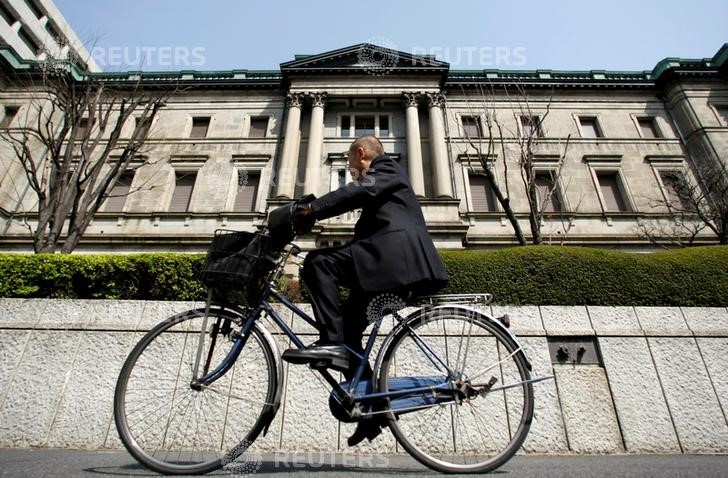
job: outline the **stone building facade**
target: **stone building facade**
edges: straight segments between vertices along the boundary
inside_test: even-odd
[[[275,71],[249,71],[104,74],[113,82],[137,81],[149,88],[171,83],[182,86],[156,117],[142,160],[128,173],[91,224],[78,252],[203,251],[215,229],[257,230],[264,226],[267,210],[304,194],[323,194],[350,180],[344,155],[353,137],[370,132],[381,138],[387,153],[403,163],[422,205],[434,241],[439,248],[483,248],[515,244],[512,228],[483,175],[483,163],[491,162],[501,185],[507,176],[511,203],[523,230],[528,234],[528,203],[516,159],[529,129],[539,125],[533,150],[539,190],[552,190],[542,221],[543,242],[647,250],[653,247],[640,231],[645,222],[670,221],[670,210],[658,202],[671,196],[670,178],[704,161],[728,163],[728,43],[710,59],[664,59],[650,72],[619,72],[505,71],[499,70],[451,71],[447,62],[362,44],[315,55],[298,56]],[[33,223],[36,199],[6,145],[0,144],[0,247],[6,250],[31,250],[26,223]],[[0,127],[22,127],[13,120],[29,101],[29,89],[6,80],[30,64],[7,48],[0,50],[0,109],[5,112]],[[319,223],[311,234],[299,239],[304,248],[340,244],[352,235],[355,212]],[[706,231],[698,236],[697,242],[716,242]]]

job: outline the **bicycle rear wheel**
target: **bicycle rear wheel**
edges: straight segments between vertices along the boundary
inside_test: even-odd
[[[525,439],[533,416],[533,389],[531,383],[523,383],[531,378],[525,357],[509,334],[485,317],[475,312],[457,308],[428,310],[406,320],[406,325],[397,332],[384,351],[379,369],[378,387],[380,392],[423,386],[429,387],[446,384],[459,389],[460,393],[428,391],[388,400],[389,426],[398,442],[416,459],[430,468],[447,473],[484,473],[499,467],[515,454]]]
[[[275,412],[274,402],[278,380],[278,372],[271,348],[256,323],[233,367],[220,378],[207,386],[192,386],[193,371],[198,355],[198,346],[204,318],[204,308],[178,314],[162,322],[144,336],[131,352],[120,373],[115,392],[114,408],[116,425],[125,447],[137,460],[150,469],[167,474],[204,474],[234,460],[254,441]],[[200,358],[198,377],[217,366],[235,345],[229,333],[240,328],[242,317],[229,311],[215,308],[210,311],[205,328],[204,345]]]

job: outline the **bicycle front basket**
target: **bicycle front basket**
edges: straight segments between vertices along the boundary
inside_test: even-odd
[[[201,281],[213,291],[213,296],[216,301],[244,305],[255,306],[259,300],[267,277],[276,264],[275,248],[269,236],[248,232],[224,230],[217,230],[215,234],[203,269],[200,274]]]

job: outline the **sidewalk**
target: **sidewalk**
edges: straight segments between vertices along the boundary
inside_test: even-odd
[[[704,478],[725,477],[728,469],[728,456],[702,455],[604,455],[598,456],[517,456],[495,472],[495,476],[526,478],[564,478],[613,477],[668,478],[700,476]],[[257,478],[304,476],[308,478],[323,477],[361,477],[380,476],[390,478],[397,475],[414,476],[443,476],[424,467],[409,457],[385,455],[355,455],[320,453],[315,452],[299,454],[265,454],[259,465],[248,470],[247,474],[237,473],[233,470],[221,470],[206,476],[253,476]],[[128,453],[117,451],[84,451],[53,449],[0,449],[0,476],[6,478],[31,476],[36,477],[80,477],[159,476],[137,464]]]

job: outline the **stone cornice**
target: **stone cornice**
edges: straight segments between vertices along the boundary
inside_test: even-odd
[[[694,59],[667,58],[657,63],[653,70],[637,71],[605,71],[601,70],[579,71],[534,70],[530,71],[500,70],[449,70],[449,64],[428,57],[386,50],[397,57],[387,73],[399,73],[440,76],[443,87],[476,87],[483,84],[502,86],[514,85],[531,88],[630,89],[662,89],[671,81],[685,79],[728,79],[728,44],[724,44],[712,58]],[[174,86],[188,88],[235,89],[263,88],[268,89],[285,89],[289,76],[293,74],[318,75],[322,76],[342,73],[362,75],[373,74],[367,65],[352,61],[361,52],[378,46],[361,44],[321,54],[299,57],[294,61],[281,64],[280,70],[253,70],[201,71],[187,70],[168,72],[135,71],[112,73],[93,73],[82,70],[75,64],[67,64],[69,72],[79,81],[94,79],[131,87],[142,85],[149,88]],[[33,77],[40,73],[41,62],[22,59],[9,45],[0,45],[0,68],[10,76]]]

